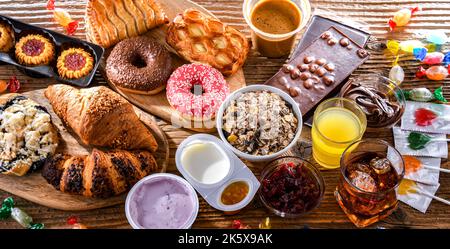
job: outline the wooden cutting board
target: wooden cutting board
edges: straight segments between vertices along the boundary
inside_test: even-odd
[[[125,202],[126,193],[119,196],[104,199],[92,198],[64,193],[57,190],[44,179],[38,171],[21,177],[4,175],[0,175],[0,189],[21,197],[30,201],[52,208],[69,211],[77,211],[88,210],[111,206]],[[60,137],[60,142],[56,153],[65,153],[73,155],[87,155],[91,151],[91,147],[83,145],[81,141],[76,134],[72,133],[72,131],[64,126],[61,120],[54,112],[48,100],[44,96],[44,89],[26,92],[20,94],[26,96],[43,106],[48,110],[52,118],[53,123],[58,130]],[[135,111],[143,123],[151,130],[157,141],[159,146],[158,151],[154,154],[158,164],[162,166],[161,172],[165,172],[168,164],[169,156],[169,144],[164,132],[159,127],[152,116],[135,107]],[[4,94],[0,98],[5,98]]]
[[[107,79],[105,71],[106,62],[105,62],[112,49],[111,47],[105,51],[104,58],[100,64],[99,69],[111,88],[118,92],[132,103],[146,111],[163,119],[171,123],[174,119],[174,126],[181,127],[200,132],[215,132],[215,127],[214,122],[209,122],[205,124],[201,122],[194,122],[190,120],[183,119],[170,105],[167,100],[165,90],[155,95],[142,95],[125,92],[118,89]],[[159,0],[170,21],[178,14],[189,8],[194,8],[206,14],[213,16],[213,14],[204,8],[188,0],[166,1]],[[174,54],[177,54],[165,41],[167,26],[163,26],[149,31],[146,35],[157,40],[173,53],[173,64],[174,68],[178,67],[188,62],[184,61]],[[232,92],[246,86],[243,70],[241,68],[233,75],[227,78],[226,79]]]

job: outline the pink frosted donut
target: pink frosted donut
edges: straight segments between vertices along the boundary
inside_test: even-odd
[[[196,120],[213,119],[215,115],[222,103],[229,94],[229,87],[222,74],[216,69],[204,64],[186,64],[174,70],[168,81],[166,89],[167,98],[171,106],[181,113],[184,116]]]

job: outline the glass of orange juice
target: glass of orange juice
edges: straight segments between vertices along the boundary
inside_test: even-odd
[[[313,149],[312,154],[317,163],[326,168],[333,169],[340,167],[340,158],[344,150],[351,144],[356,141],[361,139],[366,129],[367,122],[366,117],[363,111],[354,101],[343,98],[331,98],[321,103],[316,109],[314,113],[312,131],[312,143]]]

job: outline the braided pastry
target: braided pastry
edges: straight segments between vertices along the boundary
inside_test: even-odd
[[[183,58],[191,62],[198,62],[208,64],[217,69],[226,76],[232,75],[242,66],[246,59],[249,49],[249,43],[243,35],[235,29],[222,23],[218,20],[193,9],[187,9],[184,13],[177,16],[169,26],[166,38],[168,44],[174,48],[179,54]]]

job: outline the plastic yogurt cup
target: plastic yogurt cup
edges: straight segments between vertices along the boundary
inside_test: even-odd
[[[125,208],[126,216],[130,225],[135,229],[187,229],[191,227],[197,216],[199,208],[199,203],[197,195],[192,186],[184,179],[176,175],[164,173],[156,173],[139,180],[130,191],[126,199]]]
[[[196,134],[185,139],[179,146],[176,152],[176,164],[178,169],[185,178],[212,207],[225,212],[234,212],[243,208],[251,202],[257,191],[260,185],[258,180],[247,166],[235,155],[229,150],[219,138],[208,134]]]

